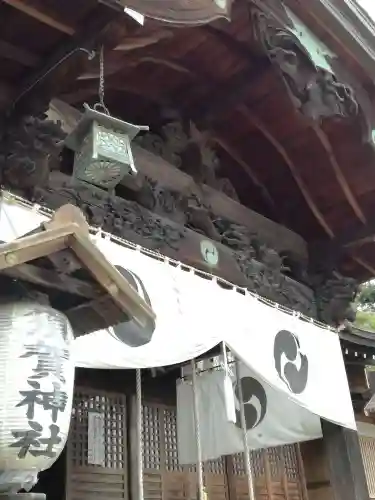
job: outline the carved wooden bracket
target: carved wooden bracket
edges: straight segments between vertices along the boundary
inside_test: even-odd
[[[337,327],[347,321],[354,322],[356,313],[352,305],[355,299],[358,289],[358,283],[355,279],[342,276],[335,272],[331,274],[316,277],[314,287],[316,298],[318,317],[319,320],[327,324]]]
[[[254,38],[267,54],[273,64],[281,74],[289,94],[297,109],[307,117],[317,121],[329,117],[355,117],[358,113],[358,106],[352,88],[348,85],[339,81],[335,75],[315,65],[308,51],[289,28],[283,25],[269,12],[265,12],[255,5],[250,5],[250,12]]]
[[[372,111],[368,96],[358,82],[353,82],[353,77],[347,78],[348,73],[341,65],[337,57],[321,56],[327,60],[323,67],[315,63],[309,50],[301,42],[293,31],[294,25],[282,3],[278,1],[277,14],[273,15],[274,7],[267,7],[266,2],[260,2],[253,0],[249,7],[254,40],[262,50],[266,52],[271,62],[282,78],[288,93],[295,107],[305,116],[313,121],[319,123],[326,118],[343,119],[347,118],[357,120],[362,130],[364,140],[374,146],[375,116]]]
[[[55,162],[58,169],[58,158],[62,148],[65,135],[60,126],[42,117],[25,116],[14,123],[8,123],[0,142],[0,166],[2,174],[2,184],[10,185],[15,189],[32,189],[37,185],[44,185],[48,182],[49,174],[54,162]]]

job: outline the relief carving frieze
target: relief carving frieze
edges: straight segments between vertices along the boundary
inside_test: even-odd
[[[278,253],[262,244],[256,235],[247,228],[222,217],[217,218],[201,202],[198,197],[191,194],[186,197],[181,196],[177,203],[182,207],[190,206],[191,212],[186,211],[186,224],[179,223],[150,211],[136,202],[109,195],[101,190],[83,185],[72,185],[69,178],[56,172],[51,178],[49,187],[35,188],[34,201],[41,205],[54,209],[66,203],[71,203],[81,208],[91,225],[113,234],[173,257],[178,258],[199,252],[198,247],[194,241],[200,241],[196,237],[192,239],[192,235],[201,235],[214,241],[220,251],[221,258],[227,263],[222,270],[225,278],[233,281],[269,299],[309,315],[315,315],[313,296],[310,289],[285,275],[286,269]],[[190,263],[198,265],[197,256]],[[171,198],[177,199],[176,192]],[[159,186],[157,192],[163,191]],[[227,247],[226,253],[221,251]]]
[[[165,124],[164,124],[159,134],[150,132],[137,136],[134,141],[139,146],[162,158],[172,165],[191,176],[198,185],[205,184],[225,194],[238,202],[238,196],[232,184],[229,179],[218,175],[220,167],[220,161],[214,147],[204,133],[200,133],[192,123],[187,128],[181,119],[175,119]]]
[[[14,123],[8,123],[0,142],[0,161],[2,177],[2,184],[11,186],[14,190],[23,189],[31,193],[36,185],[47,185],[50,172],[53,168],[59,168],[59,157],[65,136],[59,125],[42,117],[25,116]]]
[[[291,270],[285,257],[280,255],[273,249],[268,247],[261,242],[256,232],[251,230],[245,226],[234,222],[224,217],[219,217],[215,215],[212,209],[205,199],[204,193],[197,188],[191,191],[179,192],[164,188],[148,179],[146,190],[151,189],[154,194],[152,198],[153,202],[147,207],[153,210],[166,215],[173,220],[184,224],[186,228],[190,229],[230,249],[240,272],[245,278],[248,289],[255,292],[264,297],[311,316],[316,317],[316,310],[312,292],[308,287],[293,280],[286,273]],[[163,210],[164,203],[159,202],[166,198],[173,201],[168,207],[168,211]],[[306,269],[299,273],[298,277],[306,283]],[[141,203],[142,195],[137,199]]]
[[[109,196],[105,191],[81,184],[72,185],[69,179],[65,180],[62,176],[57,175],[50,183],[48,188],[39,187],[35,189],[34,201],[41,205],[54,209],[66,203],[71,203],[79,207],[85,215],[90,225],[97,227],[112,234],[134,241],[137,236],[149,242],[148,247],[155,250],[161,250],[166,247],[177,248],[181,239],[185,236],[185,228],[172,223],[168,223],[135,202],[118,197]]]
[[[174,189],[144,175],[135,189],[122,197],[111,195],[100,189],[81,183],[73,183],[71,177],[60,172],[59,156],[64,135],[59,125],[42,119],[28,117],[9,129],[1,144],[1,161],[3,169],[3,186],[43,206],[55,209],[64,204],[71,203],[82,210],[90,224],[112,234],[134,242],[202,269],[208,269],[201,254],[200,241],[207,240],[217,247],[220,259],[215,272],[232,282],[256,292],[265,297],[310,315],[315,315],[312,293],[309,288],[291,279],[283,256],[265,245],[259,238],[256,231],[215,213],[208,200],[204,185],[216,185],[217,157],[213,154],[205,152],[205,141],[190,138],[184,148],[180,147],[183,137],[168,140],[172,150],[180,155],[181,161],[180,169],[188,171],[193,179],[180,189]],[[196,164],[190,165],[185,163],[187,158],[197,158]]]

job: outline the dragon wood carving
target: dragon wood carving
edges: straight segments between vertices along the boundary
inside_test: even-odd
[[[330,117],[358,117],[359,109],[352,87],[348,84],[340,82],[334,74],[316,66],[308,52],[292,31],[282,24],[271,14],[252,4],[249,8],[252,21],[253,33],[255,40],[266,53],[276,68],[281,74],[289,94],[296,108],[308,118],[317,121]]]
[[[342,276],[338,272],[334,272],[327,276],[319,276],[315,278],[314,289],[316,297],[318,318],[321,322],[337,327],[347,322],[354,322],[356,314],[353,304],[358,290],[358,284],[356,280]]]
[[[11,186],[12,190],[25,193],[27,197],[33,197],[33,191],[36,186],[48,185],[49,174],[53,168],[59,169],[59,155],[62,149],[65,136],[59,125],[43,117],[25,116],[15,123],[7,125],[0,142],[0,155],[1,181],[3,185]]]

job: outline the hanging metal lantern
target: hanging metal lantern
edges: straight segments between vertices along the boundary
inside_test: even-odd
[[[18,492],[22,487],[28,491],[37,481],[39,472],[48,468],[57,460],[66,443],[71,417],[75,367],[71,352],[73,341],[73,332],[65,315],[47,306],[30,302],[14,302],[0,305],[0,422],[0,493]]]
[[[137,171],[135,166],[131,148],[131,142],[140,131],[148,131],[150,127],[134,125],[112,117],[107,113],[103,113],[91,108],[85,103],[85,111],[75,130],[65,140],[66,147],[75,151],[75,156],[73,174],[74,178],[105,189],[113,189],[125,175],[135,175]]]

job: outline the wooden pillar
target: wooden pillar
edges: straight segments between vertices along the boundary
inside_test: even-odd
[[[369,500],[369,496],[363,463],[358,437],[357,433],[326,421],[322,421],[323,439],[308,442],[301,444],[301,450],[305,471],[308,500]]]
[[[327,421],[322,421],[323,439],[328,460],[330,475],[330,481],[335,497],[339,500],[369,500],[369,496],[363,462],[358,436],[357,432],[339,426]]]

